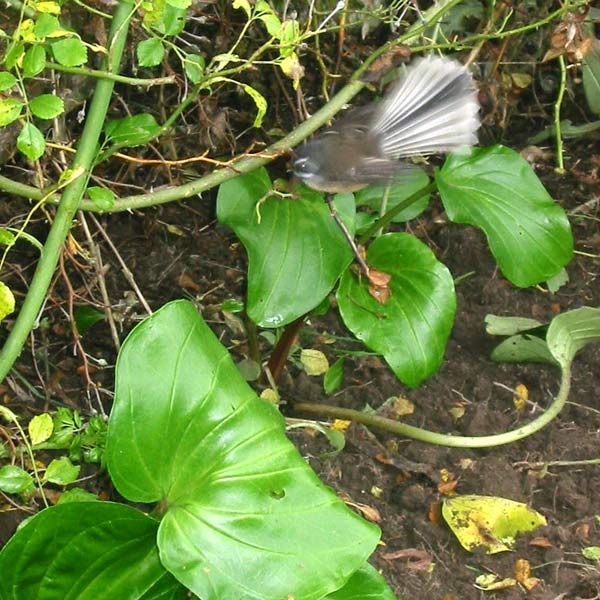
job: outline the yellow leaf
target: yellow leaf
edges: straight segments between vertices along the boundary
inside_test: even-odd
[[[475,581],[475,587],[485,591],[497,591],[507,589],[513,587],[517,584],[516,580],[511,578],[498,579],[497,575],[491,574],[484,574],[477,577]]]
[[[0,321],[13,312],[15,308],[15,300],[14,296],[12,292],[8,286],[2,282],[0,282]]]
[[[271,388],[266,388],[260,393],[260,398],[274,405],[278,405],[279,401],[279,397],[277,393]]]
[[[522,410],[525,406],[528,399],[528,388],[523,384],[518,384],[515,389],[514,403],[516,410]]]
[[[311,376],[317,376],[325,374],[329,368],[329,363],[327,358],[323,352],[313,349],[303,349],[300,356],[300,360],[307,374]]]
[[[295,53],[292,53],[283,59],[280,64],[280,67],[286,76],[293,80],[293,86],[295,90],[298,88],[300,79],[305,75],[305,69],[301,64],[298,57]]]
[[[28,426],[28,430],[29,436],[33,445],[39,444],[49,439],[53,432],[53,421],[51,417],[47,412],[32,418]]]
[[[398,418],[399,417],[410,415],[414,413],[415,408],[414,404],[410,400],[403,396],[400,396],[394,401],[393,406],[394,412]]]
[[[442,515],[461,544],[466,550],[471,551],[480,548],[485,548],[488,554],[510,550],[517,533],[533,531],[538,527],[546,524],[545,518],[539,513],[529,508],[526,504],[503,498],[488,496],[466,495],[449,498],[444,501],[442,507]]]
[[[59,15],[61,11],[60,5],[58,3],[51,1],[46,1],[42,0],[42,1],[32,3],[32,8],[40,13],[44,13],[48,14]]]
[[[347,430],[351,423],[351,421],[347,420],[335,419],[331,425],[331,429],[336,430],[334,431],[344,432]]]

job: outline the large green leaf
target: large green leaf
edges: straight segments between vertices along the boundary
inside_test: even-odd
[[[582,62],[582,72],[583,86],[587,102],[590,110],[596,114],[600,114],[600,40],[593,38],[591,47]]]
[[[352,253],[340,230],[332,218],[322,196],[301,185],[299,199],[283,198],[272,194],[272,185],[266,170],[258,169],[252,173],[232,179],[220,186],[217,201],[217,214],[220,222],[232,228],[245,246],[249,258],[248,277],[247,308],[249,317],[262,327],[276,327],[284,325],[307,313],[318,305],[330,292],[341,274],[352,260]],[[340,211],[354,210],[352,196],[347,193],[340,201]]]
[[[415,387],[437,370],[443,358],[446,343],[451,329],[456,308],[456,302],[452,276],[444,265],[438,261],[432,251],[415,237],[408,234],[386,234],[375,240],[368,249],[367,260],[370,266],[391,275],[391,297],[382,305],[369,294],[366,282],[358,280],[350,268],[341,279],[337,294],[339,309],[346,326],[370,348],[382,354],[399,379],[408,386]]]
[[[329,595],[323,600],[396,600],[396,597],[381,574],[373,567],[368,563],[364,563],[366,564],[353,574],[344,587]]]
[[[0,553],[0,599],[5,600],[98,600],[102,598],[113,598],[121,600],[172,600],[185,598],[186,590],[161,566],[156,545],[157,522],[132,507],[106,502],[86,502],[61,504],[44,510],[34,517],[14,535]]]
[[[167,569],[204,600],[243,599],[280,600],[289,596],[299,600],[315,600],[340,587],[371,553],[378,540],[378,529],[348,510],[329,488],[323,485],[284,435],[284,422],[275,407],[259,399],[243,380],[228,354],[189,302],[178,301],[168,304],[133,330],[121,349],[117,365],[116,396],[109,423],[106,454],[109,471],[119,492],[129,500],[146,502],[161,501],[166,510],[157,535],[161,559]]]
[[[547,280],[560,271],[571,259],[573,252],[573,239],[569,224],[564,210],[554,202],[527,162],[520,155],[506,147],[497,145],[484,149],[475,148],[465,153],[456,153],[449,156],[443,167],[436,175],[436,181],[449,218],[456,223],[467,223],[481,228],[485,233],[491,250],[505,276],[518,287],[525,287]]]

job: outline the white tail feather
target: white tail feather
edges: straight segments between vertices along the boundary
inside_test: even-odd
[[[394,86],[381,103],[373,119],[372,130],[379,137],[381,151],[386,156],[394,158],[418,154],[422,155],[451,151],[458,147],[477,143],[476,132],[480,124],[477,114],[479,109],[475,87],[470,73],[457,62],[431,56],[414,62],[408,70],[405,77]]]

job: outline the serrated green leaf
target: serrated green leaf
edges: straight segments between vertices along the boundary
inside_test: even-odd
[[[102,598],[141,600],[174,600],[175,596],[157,595],[157,591],[166,589],[181,590],[184,595],[177,596],[178,600],[186,597],[184,588],[161,566],[156,545],[157,521],[130,507],[109,502],[72,502],[58,505],[41,511],[14,535],[0,553],[0,598],[9,600],[55,599],[78,598],[82,600],[96,600]]]
[[[134,147],[145,143],[158,134],[160,128],[153,115],[146,113],[142,113],[135,115],[110,121],[106,124],[104,129],[107,140],[120,146]]]
[[[376,239],[370,246],[367,253],[367,261],[370,266],[391,276],[390,286],[391,296],[384,304],[380,304],[369,294],[367,282],[359,280],[350,268],[342,276],[336,295],[341,315],[347,327],[370,348],[382,355],[402,382],[411,387],[415,387],[438,370],[443,358],[446,344],[452,325],[456,307],[453,279],[447,268],[437,260],[432,251],[415,237],[404,233],[385,235]]]
[[[600,114],[600,40],[594,38],[590,48],[582,62],[582,75],[584,91],[588,105],[591,111],[596,114]]]
[[[87,193],[98,209],[103,211],[107,211],[113,208],[116,200],[115,194],[109,189],[96,186],[91,186],[87,189]]]
[[[44,119],[52,119],[60,114],[64,112],[64,104],[62,99],[54,95],[48,94],[44,94],[31,99],[29,104],[31,112],[37,117]]]
[[[54,426],[52,417],[47,413],[42,413],[44,414],[37,415],[32,418],[28,425],[28,432],[32,445],[39,444],[48,440],[53,432]]]
[[[175,301],[160,309],[134,329],[123,345],[117,361],[115,398],[109,422],[106,456],[109,472],[118,491],[131,501],[152,502],[162,500],[165,512],[159,526],[158,539],[161,563],[194,593],[205,600],[221,600],[225,598],[256,598],[278,600],[291,596],[308,600],[317,600],[341,586],[364,561],[378,542],[378,529],[354,515],[333,493],[321,483],[285,435],[284,421],[275,407],[259,399],[241,377],[228,354],[189,301]]]
[[[87,62],[87,47],[77,38],[68,38],[53,42],[51,45],[52,52],[56,61],[60,64],[64,66],[72,67],[81,65]]]
[[[154,26],[157,31],[164,35],[171,36],[175,36],[181,33],[185,26],[187,15],[187,11],[184,9],[178,8],[170,4],[165,3],[161,16]]]
[[[24,493],[30,491],[34,488],[34,481],[32,476],[26,471],[14,465],[6,465],[0,468],[0,490],[8,494],[15,494]]]
[[[15,299],[13,294],[10,288],[4,283],[0,281],[0,321],[4,319],[8,315],[13,313],[15,308]]]
[[[25,46],[23,42],[18,42],[10,45],[4,57],[4,65],[6,69],[11,70],[20,63],[21,59],[25,52]]]
[[[80,470],[80,466],[72,464],[68,457],[64,456],[50,462],[46,469],[45,476],[46,481],[59,485],[67,485],[72,483],[77,480]]]
[[[281,28],[281,22],[278,16],[274,13],[272,8],[266,0],[257,0],[255,7],[255,15],[259,20],[263,22],[269,35],[273,37],[277,36]]]
[[[0,98],[0,127],[4,127],[17,120],[21,114],[24,104],[22,101],[12,98]]]
[[[23,77],[28,78],[35,76],[44,70],[46,62],[46,49],[40,44],[35,44],[30,47],[25,54],[22,65],[23,73]]]
[[[583,307],[578,309],[572,310],[554,317],[549,327],[546,340],[549,350],[563,368],[568,368],[577,352],[590,343],[600,341],[600,308]]]
[[[159,65],[162,61],[164,57],[165,51],[164,45],[161,39],[154,37],[143,41],[138,44],[136,50],[136,55],[140,66],[145,67],[151,67]]]
[[[487,238],[490,248],[503,273],[511,282],[520,287],[525,287],[545,281],[557,274],[571,259],[573,254],[573,238],[567,217],[563,209],[553,201],[525,159],[511,149],[498,145],[483,149],[474,148],[467,152],[451,154],[442,168],[435,176],[443,202],[449,217],[453,222],[470,224],[482,228]]]
[[[21,131],[17,139],[17,147],[19,151],[32,161],[39,159],[43,154],[45,150],[45,140],[40,130],[31,122],[26,122]]]
[[[282,198],[272,195],[272,184],[265,169],[259,169],[249,174],[234,178],[220,186],[217,197],[217,216],[220,222],[232,228],[245,247],[249,257],[247,307],[249,317],[262,327],[275,327],[282,326],[311,311],[329,294],[341,274],[351,261],[352,253],[341,231],[333,220],[321,195],[304,187],[299,187],[299,198]],[[340,199],[337,205],[353,212],[353,200],[351,196]]]
[[[205,63],[204,57],[196,54],[186,54],[184,61],[184,65],[185,73],[192,83],[196,84],[201,80],[204,73]]]
[[[37,38],[42,41],[47,37],[51,36],[56,33],[63,30],[58,19],[54,16],[49,14],[40,14],[36,20],[34,27],[34,32]]]
[[[396,206],[401,202],[429,184],[429,177],[423,170],[415,167],[402,176],[389,187],[380,185],[367,187],[355,193],[357,207],[366,206],[375,210],[380,215]],[[396,223],[405,222],[416,217],[424,211],[428,206],[430,194],[424,196],[395,216],[392,222]]]
[[[15,77],[10,73],[6,71],[0,71],[0,91],[5,91],[9,89],[15,85],[17,81]]]

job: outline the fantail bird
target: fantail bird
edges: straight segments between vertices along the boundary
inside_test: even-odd
[[[426,155],[449,152],[461,146],[476,144],[479,125],[477,92],[471,75],[465,67],[453,60],[431,56],[414,61],[400,80],[392,85],[382,101],[352,111],[309,142],[297,149],[293,163],[294,174],[307,185],[315,190],[331,193],[358,190],[371,184],[386,183],[398,177],[411,166],[397,159],[415,155]]]

